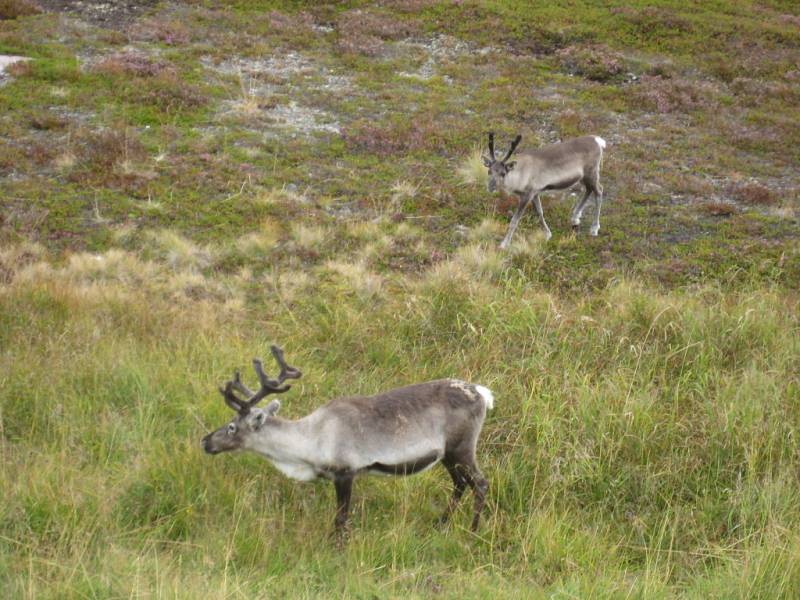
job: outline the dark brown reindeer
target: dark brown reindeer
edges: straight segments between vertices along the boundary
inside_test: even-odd
[[[475,498],[472,531],[476,530],[489,485],[476,463],[476,445],[487,410],[493,408],[493,395],[486,387],[452,379],[439,380],[407,386],[372,396],[360,396],[335,399],[297,421],[276,417],[281,402],[274,398],[264,409],[255,406],[268,395],[287,392],[291,386],[285,384],[286,379],[299,379],[302,372],[286,364],[281,348],[272,345],[272,353],[282,370],[277,380],[268,379],[260,360],[254,358],[253,365],[260,381],[260,389],[254,393],[243,384],[238,373],[220,389],[225,401],[237,414],[232,421],[203,438],[202,447],[210,454],[243,449],[261,454],[286,476],[303,481],[325,478],[334,482],[337,499],[335,530],[340,535],[346,529],[353,481],[358,474],[409,475],[423,471],[441,461],[453,480],[454,492],[440,521],[446,522],[468,486],[472,488]]]
[[[596,136],[584,136],[549,145],[533,150],[517,153],[516,161],[507,162],[521,141],[521,135],[517,135],[504,157],[499,160],[495,157],[494,134],[489,132],[489,156],[484,156],[483,161],[488,170],[488,191],[493,192],[498,188],[507,193],[517,195],[519,202],[518,207],[512,218],[506,235],[500,245],[502,249],[507,248],[527,206],[533,201],[548,240],[553,236],[545,220],[539,195],[545,191],[566,189],[579,182],[585,186],[585,193],[573,208],[571,219],[574,229],[580,225],[582,213],[590,195],[594,194],[596,210],[590,232],[592,236],[598,236],[600,212],[603,196],[603,189],[599,181],[599,176],[605,140]]]

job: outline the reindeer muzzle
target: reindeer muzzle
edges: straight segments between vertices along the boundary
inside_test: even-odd
[[[202,447],[205,452],[212,455],[220,453],[220,450],[216,449],[211,446],[211,439],[210,439],[213,434],[209,434],[202,439],[201,444]]]

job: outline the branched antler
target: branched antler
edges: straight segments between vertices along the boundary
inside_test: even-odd
[[[489,132],[489,141],[488,146],[490,154],[492,161],[496,161],[496,159],[494,147],[494,132]]]
[[[271,352],[281,369],[278,379],[270,379],[264,371],[262,361],[257,358],[253,359],[253,365],[260,382],[260,389],[256,392],[252,392],[242,381],[239,371],[235,371],[234,378],[226,383],[224,388],[220,388],[221,393],[230,407],[241,414],[246,414],[260,401],[268,395],[287,392],[292,386],[283,384],[288,379],[298,379],[303,375],[300,370],[288,365],[285,360],[283,350],[275,345],[271,345]],[[238,392],[248,397],[245,401],[234,393]]]
[[[513,141],[510,148],[507,153],[505,157],[500,161],[505,163],[511,156],[516,149],[522,138],[522,135],[517,135]]]
[[[232,390],[236,391],[244,395],[248,398],[252,397],[255,393],[241,381],[240,371],[236,370],[234,374],[234,378],[229,382],[231,386]]]

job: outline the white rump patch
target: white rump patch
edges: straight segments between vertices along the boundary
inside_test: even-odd
[[[606,142],[603,138],[596,136],[594,136],[594,138],[602,150],[606,147]]]
[[[494,398],[492,393],[489,389],[485,387],[480,385],[476,385],[475,388],[480,395],[483,399],[485,403],[488,410],[493,409],[494,403]]]
[[[464,393],[470,398],[475,399],[475,393],[477,392],[484,402],[488,410],[492,410],[494,403],[494,398],[492,392],[486,387],[479,385],[470,384],[461,380],[451,379],[450,382],[450,387],[458,389]]]

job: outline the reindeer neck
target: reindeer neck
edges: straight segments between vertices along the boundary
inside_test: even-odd
[[[271,418],[266,422],[258,433],[252,436],[246,448],[261,455],[269,460],[281,471],[286,475],[295,479],[308,480],[315,478],[317,473],[313,466],[315,462],[314,457],[317,442],[312,435],[311,424],[308,417],[297,420],[289,420],[278,418]]]

